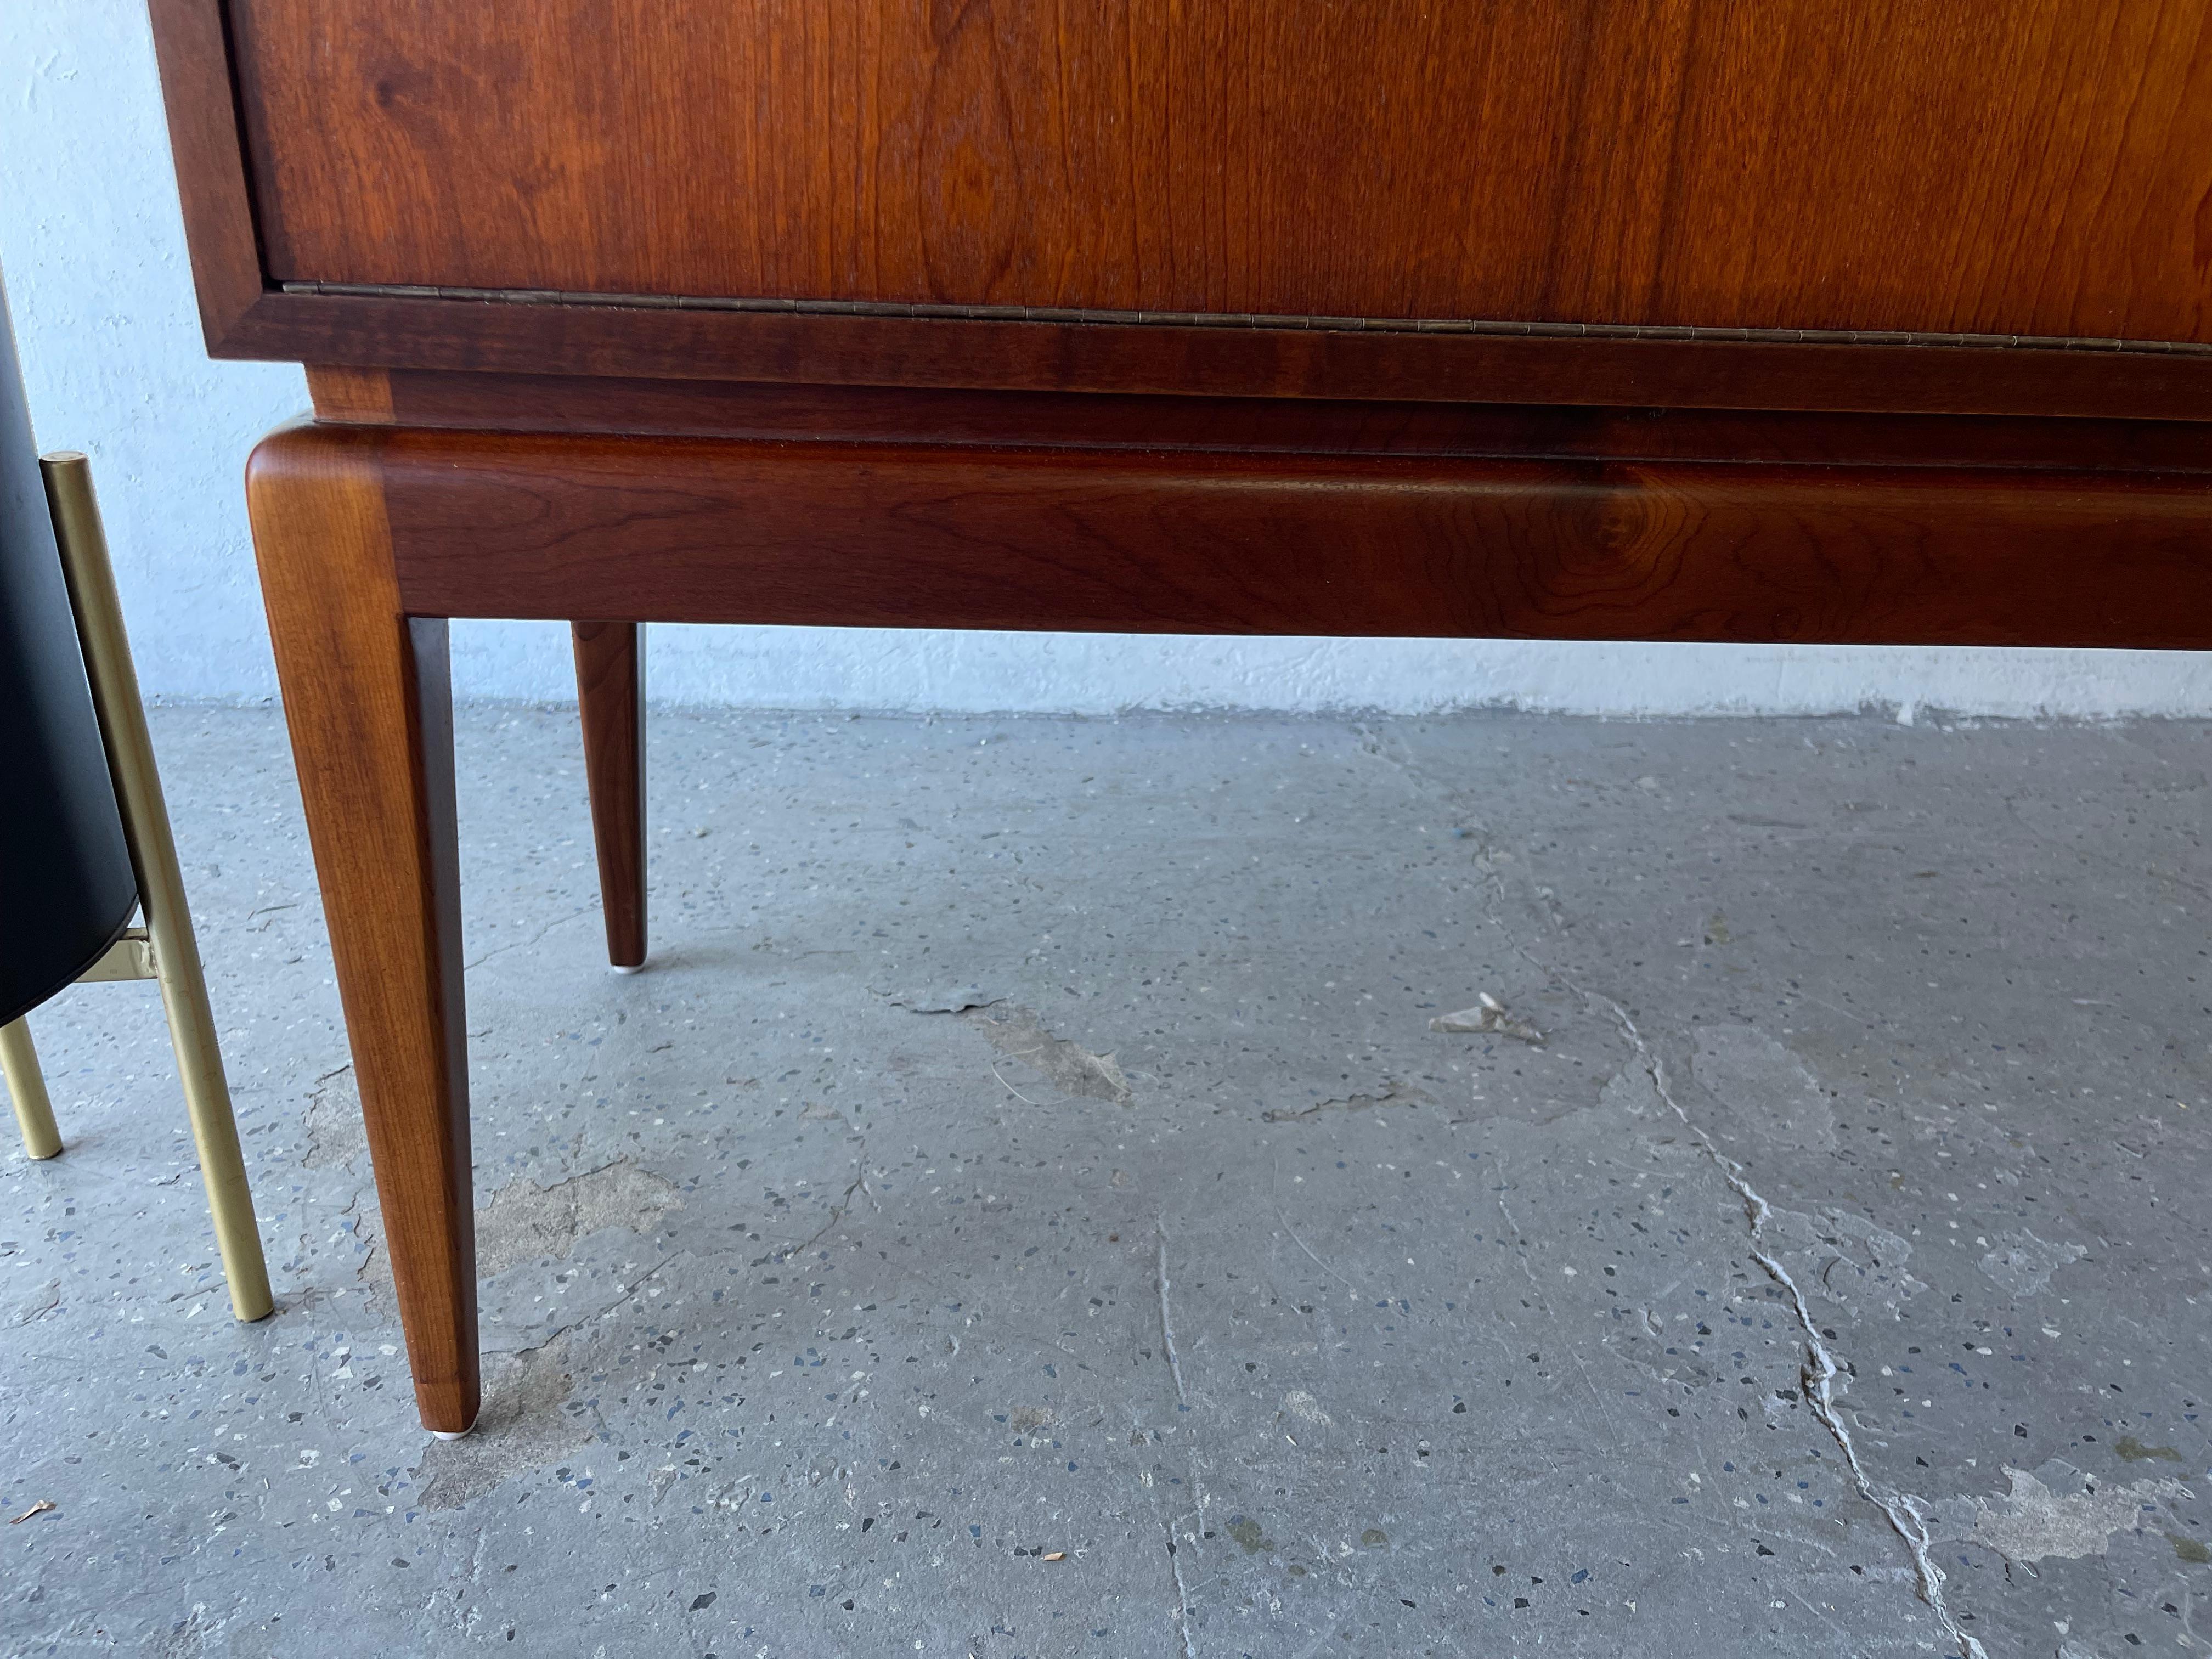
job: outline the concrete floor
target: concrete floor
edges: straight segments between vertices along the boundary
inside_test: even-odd
[[[156,720],[280,1297],[261,1326],[227,1317],[151,988],[81,987],[36,1018],[70,1151],[0,1172],[0,1490],[20,1523],[0,1530],[0,1641],[10,1654],[1055,1655],[2123,1655],[2211,1645],[2212,945],[2212,726],[1904,728],[1871,720],[1613,725],[1553,719],[937,720],[656,714],[653,963],[629,980],[605,971],[572,712],[475,708],[460,723],[470,1017],[490,1402],[476,1436],[440,1445],[416,1426],[296,799],[275,714],[179,709]],[[1488,1031],[1431,1029],[1486,993],[1504,1007]]]

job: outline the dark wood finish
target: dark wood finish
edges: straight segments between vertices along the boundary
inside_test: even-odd
[[[204,334],[210,343],[230,337],[262,300],[266,286],[234,88],[229,74],[226,19],[221,0],[152,0],[150,19],[160,63],[173,154],[188,233],[189,252]]]
[[[644,688],[641,629],[630,622],[575,622],[572,629],[586,772],[610,964],[620,969],[636,969],[647,957]]]
[[[391,423],[394,421],[395,371],[385,369],[323,366],[307,368],[305,372],[316,416],[324,421],[357,423]],[[459,376],[465,384],[507,385],[509,377],[499,376]],[[481,424],[474,422],[459,422],[455,424]]]
[[[256,450],[248,473],[248,499],[264,599],[347,1023],[393,1274],[422,1422],[433,1430],[458,1433],[473,1423],[479,1404],[478,1344],[453,751],[445,622],[404,616],[374,453],[339,429],[297,427],[276,434]]]
[[[377,456],[401,605],[412,614],[830,625],[1764,641],[2202,647],[2212,642],[2212,482],[2203,477],[2017,470],[1121,453],[447,432],[357,427],[344,441]]]
[[[150,0],[209,349],[215,356],[438,370],[1152,394],[2212,419],[2212,354],[1899,342],[1889,335],[1842,343],[1702,337],[1583,337],[1286,326],[1240,316],[1229,326],[1190,326],[1107,315],[1083,322],[717,311],[585,303],[528,304],[390,294],[344,295],[277,292],[258,243],[220,0]],[[2140,61],[2149,79],[2202,76],[2198,51],[2151,60],[2129,57],[2120,23],[2142,23],[2151,0],[2130,0],[2113,33],[2118,56],[2099,57],[2102,9],[2078,8],[2063,35],[2085,54],[2085,86]],[[2179,216],[2134,240],[2101,218],[2106,245],[2129,255],[2212,236],[2200,204],[2185,202]],[[1873,270],[1875,286],[1900,279],[1859,210],[1872,185],[1855,182],[1850,235],[1838,270]],[[1496,229],[1429,194],[1421,222],[1480,239]],[[2146,133],[2173,128],[2178,161],[2160,151],[2143,169],[2188,166],[2184,114],[2154,103]],[[260,140],[278,161],[295,141],[316,146],[319,116],[302,129],[265,118]],[[2113,211],[2148,224],[2162,185],[2145,197],[2133,172]],[[2046,203],[1990,230],[1994,242],[2047,229]],[[715,199],[734,223],[753,223],[746,199],[716,185]],[[2085,177],[2133,149],[2141,135],[2085,156]],[[541,170],[510,180],[513,204],[542,196]],[[276,12],[261,11],[258,40],[282,56]],[[447,164],[425,148],[401,171],[420,176]],[[1227,210],[1218,191],[1186,198],[1200,214]],[[1979,251],[1957,266],[1960,282],[1990,264]],[[1590,264],[1601,250],[1587,245],[1559,264]],[[1947,264],[1937,293],[1964,295]],[[2007,264],[2007,270],[2045,271],[2040,257]],[[1307,222],[1297,232],[1305,243],[1330,242]],[[2199,10],[2201,0],[2170,0],[2174,15]],[[1942,156],[1923,130],[1914,139],[1923,155]],[[519,216],[505,203],[490,221],[510,227]],[[532,10],[499,12],[526,32]],[[395,82],[393,109],[416,109]],[[1299,177],[1328,173],[1299,156]],[[2062,274],[2048,294],[2075,293]]]
[[[1267,453],[1541,459],[1674,459],[2212,472],[2212,423],[1359,401],[1018,392],[311,368],[307,375],[319,419],[342,422],[487,430],[1031,447],[1182,449]]]
[[[2212,9],[2201,0],[2016,0],[1966,6],[1951,0],[1571,0],[1486,7],[1382,0],[1346,7],[1157,0],[796,0],[693,7],[655,0],[538,0],[521,9],[422,0],[230,0],[238,76],[270,277],[359,283],[1249,314],[2036,334],[2212,342],[2205,203],[2212,195]]]
[[[662,309],[269,293],[209,346],[215,356],[471,372],[1141,394],[2212,420],[2212,355],[1863,343],[1834,343],[1169,325],[1106,319],[1085,324]]]

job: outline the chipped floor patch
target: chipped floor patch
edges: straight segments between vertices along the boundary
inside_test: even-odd
[[[2015,1468],[2005,1469],[2011,1490],[2002,1508],[1986,1500],[1973,1499],[1974,1517],[1970,1532],[1951,1534],[1986,1547],[2015,1562],[2029,1564],[2053,1556],[2078,1559],[2106,1554],[2113,1534],[2145,1526],[2148,1511],[2191,1495],[2179,1481],[2164,1480],[2096,1486],[2063,1465],[2046,1465],[2041,1473],[2065,1483],[2066,1489],[2055,1492],[2039,1474]]]
[[[1763,1031],[1748,1025],[1733,1024],[1699,1028],[1690,1071],[1697,1084],[1729,1111],[1729,1123],[1715,1127],[1723,1140],[1733,1140],[1747,1130],[1768,1143],[1795,1151],[1833,1151],[1838,1141],[1832,1099],[1795,1054]]]
[[[587,1443],[591,1434],[587,1412],[566,1410],[573,1389],[568,1358],[571,1340],[566,1334],[543,1346],[517,1354],[486,1356],[482,1408],[473,1431],[458,1440],[430,1442],[417,1468],[422,1507],[430,1512],[456,1509],[514,1477],[530,1473]]]
[[[487,1279],[524,1261],[568,1255],[580,1240],[605,1227],[619,1226],[645,1234],[665,1212],[682,1206],[675,1185],[623,1157],[545,1188],[519,1176],[480,1201],[476,1215],[478,1273]],[[350,1066],[320,1078],[305,1110],[307,1149],[302,1162],[313,1170],[348,1164],[367,1151],[360,1102]],[[373,1200],[364,1197],[359,1236],[371,1248],[361,1267],[363,1280],[388,1293],[391,1271],[384,1251],[374,1248],[381,1227]]]
[[[1982,1257],[1979,1264],[1983,1273],[2014,1297],[2039,1295],[2047,1289],[2053,1273],[2087,1255],[2087,1247],[2071,1243],[2049,1243],[2024,1230],[1996,1235],[1996,1248]]]
[[[618,1227],[645,1235],[661,1214],[683,1205],[674,1183],[641,1168],[626,1156],[544,1188],[520,1177],[499,1188],[478,1206],[477,1224],[479,1274],[488,1278],[527,1261],[568,1255],[580,1240],[605,1228]]]
[[[916,1013],[960,1013],[992,1006],[1005,999],[973,986],[883,993],[892,1005]]]
[[[1774,1208],[1767,1224],[1776,1244],[1772,1253],[1784,1262],[1793,1280],[1804,1288],[1816,1287],[1840,1306],[1858,1310],[1870,1305],[1895,1319],[1906,1301],[1928,1287],[1904,1269],[1914,1249],[1908,1239],[1866,1218],[1836,1207],[1825,1207],[1817,1214]]]
[[[1487,994],[1480,994],[1479,1006],[1431,1018],[1428,1028],[1433,1032],[1455,1034],[1497,1034],[1538,1047],[1545,1042],[1543,1033],[1532,1024],[1511,1014],[1499,1002]]]
[[[1113,1054],[1096,1054],[1049,1033],[1036,1013],[1023,1006],[995,1003],[981,1007],[970,1007],[958,1016],[979,1031],[999,1054],[1020,1061],[1042,1075],[1054,1087],[1066,1094],[1118,1103],[1128,1101],[1132,1091]]]
[[[647,1235],[663,1214],[683,1206],[674,1184],[623,1158],[543,1188],[526,1177],[517,1177],[479,1201],[476,1215],[477,1266],[480,1280],[488,1281],[526,1262],[569,1258],[586,1237],[614,1227]],[[393,1284],[388,1253],[382,1246],[382,1218],[373,1194],[363,1194],[356,1210],[356,1231],[363,1248],[356,1276],[390,1306]]]
[[[46,1318],[59,1307],[62,1297],[62,1283],[58,1279],[46,1284],[18,1304],[8,1322],[15,1326],[27,1325]]]
[[[307,1144],[301,1164],[312,1170],[347,1164],[367,1152],[366,1131],[356,1083],[350,1064],[328,1073],[317,1079],[302,1115]]]
[[[1285,1395],[1280,1406],[1281,1413],[1300,1423],[1316,1427],[1325,1427],[1332,1425],[1332,1419],[1312,1394],[1302,1389],[1293,1389]]]
[[[1630,1066],[1613,1073],[1601,1091],[1596,1105],[1597,1115],[1617,1121],[1668,1115],[1668,1104],[1657,1091],[1652,1073],[1642,1066]]]

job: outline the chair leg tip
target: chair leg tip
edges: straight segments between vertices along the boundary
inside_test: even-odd
[[[611,970],[615,973],[626,975],[637,974],[642,971],[644,966],[642,963],[632,964],[611,964]]]
[[[472,1432],[474,1425],[468,1428],[451,1431],[431,1429],[429,1432],[438,1440],[449,1442],[461,1439]]]

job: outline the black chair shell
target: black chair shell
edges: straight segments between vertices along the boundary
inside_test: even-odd
[[[43,488],[3,288],[0,286],[0,1024],[17,1018],[73,981],[104,952],[129,923],[137,890],[98,726]]]

